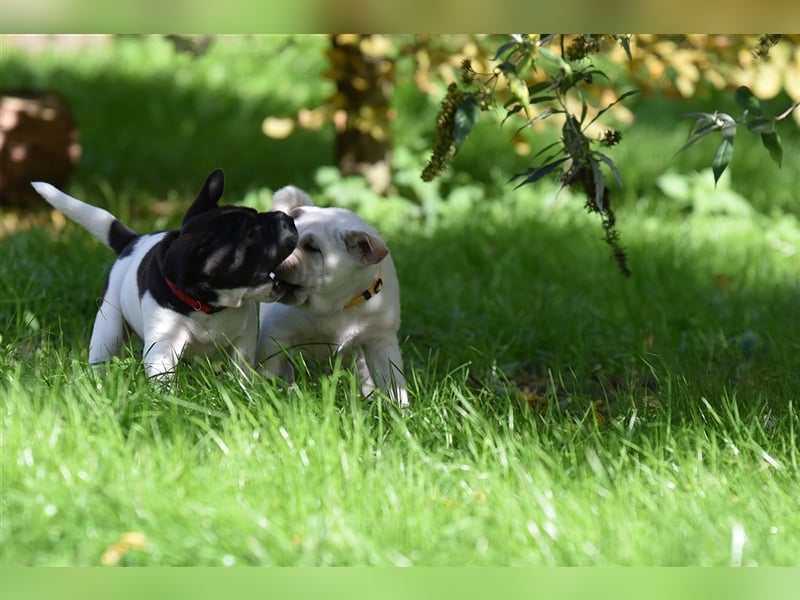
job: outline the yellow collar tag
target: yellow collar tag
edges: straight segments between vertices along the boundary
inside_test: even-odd
[[[343,308],[346,309],[356,306],[368,300],[372,297],[380,292],[383,286],[383,283],[381,277],[381,272],[379,271],[377,276],[371,287],[361,293],[350,300]]]

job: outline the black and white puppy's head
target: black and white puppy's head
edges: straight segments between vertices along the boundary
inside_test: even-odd
[[[162,272],[184,292],[205,303],[216,306],[239,306],[246,301],[274,301],[279,299],[284,291],[274,278],[275,268],[290,255],[297,245],[298,235],[292,218],[278,211],[260,213],[251,208],[232,206],[217,206],[224,189],[224,174],[220,168],[210,174],[200,192],[184,217],[181,229],[173,233],[174,239],[166,247],[160,259]]]

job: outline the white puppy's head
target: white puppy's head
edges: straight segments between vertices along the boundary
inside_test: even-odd
[[[273,196],[271,210],[275,211],[279,211],[290,214],[293,209],[299,206],[313,206],[313,201],[309,195],[304,191],[292,185],[288,185],[276,191]]]
[[[380,272],[379,264],[389,253],[388,248],[376,230],[367,224],[351,211],[340,208],[325,208],[314,206],[309,196],[294,186],[288,186],[277,191],[273,199],[272,210],[281,210],[293,217],[298,233],[298,245],[291,255],[276,268],[276,277],[288,288],[280,302],[295,305],[305,305],[311,310],[318,313],[331,313],[341,311],[347,303],[374,283]]]

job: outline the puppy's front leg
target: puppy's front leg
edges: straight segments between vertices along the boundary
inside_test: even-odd
[[[124,338],[124,321],[119,308],[112,305],[103,298],[94,322],[89,348],[89,362],[93,364],[102,363],[119,354]]]
[[[295,378],[294,369],[291,362],[286,354],[286,350],[277,343],[274,338],[270,338],[259,347],[257,360],[258,364],[258,372],[267,377],[278,377],[284,379],[288,385],[294,384]]]
[[[257,327],[247,327],[244,333],[231,341],[231,354],[241,377],[247,380],[251,375],[253,370],[256,366],[257,340]]]
[[[363,344],[363,352],[357,357],[357,366],[362,385],[362,390],[366,395],[376,385],[403,408],[409,405],[401,352],[395,336],[391,335],[386,337],[369,341]]]
[[[184,331],[180,331],[169,339],[155,339],[151,336],[146,335],[144,339],[144,348],[143,361],[148,378],[161,382],[168,383],[174,379],[175,368],[189,340],[188,334]]]

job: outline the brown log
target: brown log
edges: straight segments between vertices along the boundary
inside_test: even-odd
[[[72,113],[65,101],[55,93],[0,93],[0,205],[24,205],[38,197],[30,186],[30,181],[43,180],[59,187],[64,186],[77,165],[81,154],[78,130]]]

